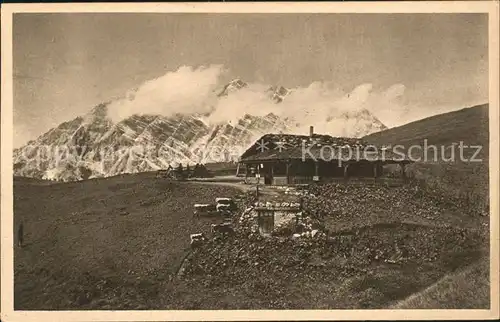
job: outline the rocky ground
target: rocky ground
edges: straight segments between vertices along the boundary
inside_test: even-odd
[[[201,285],[207,289],[224,289],[244,297],[260,299],[249,303],[231,303],[229,308],[289,308],[351,308],[355,307],[380,308],[402,299],[434,282],[445,274],[479,258],[480,252],[477,246],[479,235],[463,229],[434,229],[409,225],[376,226],[339,235],[317,238],[305,238],[294,240],[287,238],[260,238],[254,235],[212,240],[204,247],[195,251],[186,264],[186,269],[182,278],[189,285]],[[309,298],[311,291],[316,300]]]
[[[487,258],[488,243],[483,224],[488,218],[467,214],[460,215],[425,195],[419,199],[410,188],[317,186],[297,191],[265,187],[261,190],[260,201],[302,200],[306,217],[303,221],[307,229],[319,229],[324,232],[311,237],[281,237],[263,238],[251,231],[246,209],[255,203],[255,191],[242,192],[233,182],[227,187],[216,184],[167,181],[155,178],[154,173],[140,176],[127,176],[73,183],[49,185],[21,180],[15,180],[15,222],[25,221],[26,247],[15,249],[15,308],[21,309],[277,309],[386,308],[432,285],[444,277],[481,258]],[[240,209],[233,218],[236,235],[224,237],[209,234],[210,224],[218,219],[202,218],[196,221],[192,217],[192,204],[212,202],[216,196],[235,197]],[[210,239],[203,247],[191,251],[189,247],[189,234],[205,232]]]
[[[379,185],[367,187],[338,184],[312,186],[304,198],[304,206],[311,215],[322,218],[329,229],[333,231],[365,226],[380,223],[404,222],[434,226],[456,226],[465,228],[482,229],[487,228],[489,217],[470,211],[462,205],[458,204],[431,192],[423,190],[419,187],[411,184],[398,187],[390,187]]]
[[[231,304],[213,303],[231,308],[383,308],[427,287],[442,277],[477,260],[487,252],[488,237],[479,223],[474,225],[458,219],[462,225],[456,225],[446,216],[440,217],[444,212],[457,210],[407,186],[395,188],[377,186],[371,187],[356,187],[337,185],[320,185],[297,193],[304,201],[305,214],[313,221],[326,223],[322,226],[324,233],[314,238],[262,238],[245,227],[246,221],[239,221],[238,233],[235,237],[215,238],[199,249],[187,260],[181,279],[190,285],[201,285],[208,289],[224,289],[236,298],[254,298],[254,301],[241,301]],[[247,194],[247,205],[255,201],[253,194]],[[483,217],[473,217],[477,221]]]

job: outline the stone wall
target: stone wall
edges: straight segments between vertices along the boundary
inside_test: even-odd
[[[297,222],[300,217],[301,219],[302,213],[300,212],[280,211],[278,210],[274,212],[274,228],[273,233],[291,234],[295,231]]]

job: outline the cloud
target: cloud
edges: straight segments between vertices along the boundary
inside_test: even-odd
[[[158,78],[146,82],[134,91],[127,94],[126,98],[113,102],[109,108],[110,117],[116,122],[135,114],[149,114],[169,116],[177,113],[188,114],[202,114],[206,116],[206,121],[213,124],[227,122],[236,122],[246,114],[257,116],[264,116],[271,113],[296,123],[298,129],[311,125],[328,133],[331,126],[342,127],[352,126],[345,121],[343,126],[341,121],[350,115],[356,115],[365,110],[369,111],[389,126],[397,124],[408,110],[401,99],[405,91],[405,85],[395,84],[382,91],[374,91],[372,83],[364,83],[346,92],[337,84],[331,81],[314,82],[307,86],[294,88],[280,104],[275,104],[270,98],[269,88],[275,84],[252,83],[238,90],[231,91],[227,96],[217,97],[217,93],[225,84],[221,83],[221,76],[227,72],[221,64],[197,67],[183,66]]]
[[[220,64],[195,68],[187,66],[182,66],[177,70],[173,72],[169,72],[158,78],[146,82],[134,91],[129,92],[124,99],[113,102],[108,109],[109,116],[116,122],[135,114],[157,114],[169,116],[177,113],[190,114],[192,113],[209,112],[211,107],[211,103],[214,99],[213,92],[217,85],[219,77],[225,72]]]
[[[229,122],[236,121],[246,114],[257,116],[264,116],[270,113],[274,113],[278,111],[277,104],[274,104],[272,100],[270,100],[269,95],[266,91],[270,86],[262,84],[249,84],[249,85],[231,93],[218,99],[208,119],[209,122],[214,123]]]

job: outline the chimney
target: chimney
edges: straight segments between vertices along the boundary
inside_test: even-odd
[[[310,137],[313,137],[314,131],[314,130],[313,126],[310,126],[309,133]]]

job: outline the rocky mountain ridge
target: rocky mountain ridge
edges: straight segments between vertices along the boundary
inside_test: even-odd
[[[172,116],[152,115],[133,115],[116,123],[107,115],[110,102],[98,105],[85,115],[63,123],[14,151],[14,175],[21,176],[68,181],[156,170],[177,164],[236,161],[240,155],[262,135],[268,133],[292,133],[304,125],[276,115],[272,113],[262,116],[244,114],[235,122],[211,123],[206,115],[198,114],[176,114]],[[335,128],[331,135],[361,137],[387,128],[367,110],[338,114],[334,119],[325,120],[326,124],[333,122],[345,124],[342,129]],[[279,105],[292,91],[282,86],[272,86],[267,91],[269,99]],[[227,84],[217,95],[220,99],[246,87],[247,83],[237,79]]]

